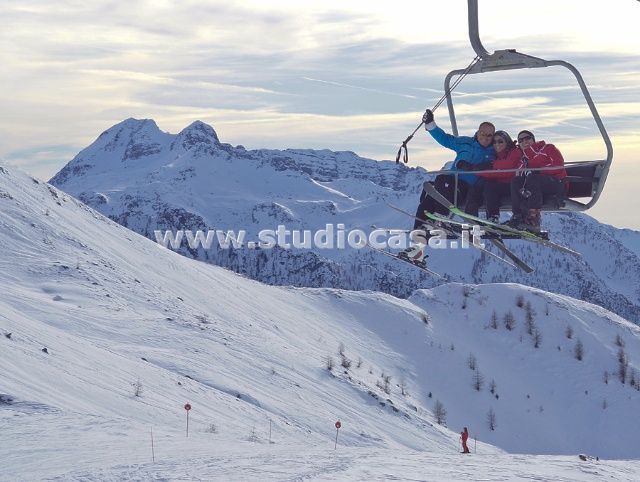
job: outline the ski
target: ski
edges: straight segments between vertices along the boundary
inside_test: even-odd
[[[414,263],[408,259],[401,258],[395,254],[390,252],[383,249],[372,247],[367,241],[366,246],[374,251],[378,252],[382,254],[408,264],[416,268],[426,272],[431,275],[441,279],[446,279],[444,276],[436,272],[425,267],[420,266]]]
[[[471,243],[471,246],[489,255],[514,268],[520,268],[527,272],[531,272],[534,271],[514,254],[511,251],[510,254],[518,260],[515,265],[512,263],[483,247],[477,246]],[[389,203],[387,203],[388,206],[397,211],[421,222],[426,222],[426,220],[419,218],[400,208]],[[460,233],[452,229],[449,229],[445,226],[440,226],[435,229],[444,229],[449,234],[455,236],[454,240],[458,238]],[[439,218],[435,219],[430,217],[430,213],[425,212],[425,215],[434,221],[445,222],[445,223],[451,221],[447,218]],[[451,224],[459,225],[463,223],[452,223]],[[505,245],[505,249],[509,250]],[[510,258],[511,256],[505,252]],[[521,263],[524,266],[520,266]]]
[[[516,229],[509,226],[495,223],[466,213],[455,206],[445,197],[435,189],[432,184],[426,182],[423,186],[428,195],[445,207],[453,214],[488,228],[498,233],[516,235],[520,239],[537,243],[581,258],[581,254],[569,248],[544,238],[538,236],[530,232]]]
[[[507,247],[501,239],[497,238],[490,238],[489,241],[509,258],[521,269],[528,274],[536,270],[530,266]]]
[[[514,262],[517,267],[528,273],[534,272],[534,268],[531,267],[508,248],[504,243],[500,237],[486,237],[488,238],[482,238],[488,240],[508,257]],[[429,217],[430,219],[455,225],[462,226],[469,223],[459,222],[439,215],[435,213],[431,213],[425,212],[425,216]],[[489,253],[496,256],[494,253],[487,251]],[[499,233],[492,231],[495,234],[499,235]],[[507,261],[499,257],[500,260]]]

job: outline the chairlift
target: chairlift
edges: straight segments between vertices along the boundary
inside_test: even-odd
[[[517,52],[515,49],[497,50],[491,54],[484,48],[479,37],[478,0],[468,0],[468,20],[470,41],[477,57],[467,69],[459,69],[449,72],[444,81],[445,93],[453,135],[459,135],[451,91],[465,75],[510,70],[551,67],[558,66],[566,68],[572,72],[576,79],[606,146],[606,159],[572,162],[564,162],[567,175],[565,179],[567,196],[561,206],[545,204],[543,211],[584,211],[595,205],[604,187],[613,156],[612,144],[585,83],[578,69],[568,62],[561,60],[546,60]],[[501,207],[503,211],[511,209],[509,200],[505,200]],[[460,76],[451,88],[451,79],[456,75]],[[578,198],[591,198],[585,202],[575,200]],[[457,184],[458,171],[447,172],[455,175]]]

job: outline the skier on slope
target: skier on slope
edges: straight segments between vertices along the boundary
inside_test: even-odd
[[[461,441],[463,449],[463,453],[470,453],[470,451],[467,445],[467,441],[469,436],[467,427],[464,427],[463,433],[462,431],[461,434]]]
[[[493,124],[486,121],[481,123],[473,137],[465,136],[455,136],[447,133],[435,124],[433,111],[427,109],[422,119],[427,131],[440,145],[457,152],[451,170],[464,171],[484,170],[492,168],[492,162],[495,158],[495,151],[492,145],[495,128]],[[471,173],[458,175],[457,204],[465,203],[465,212],[477,216],[479,207],[483,201],[483,180],[478,175]],[[448,210],[430,197],[423,190],[420,199],[415,218],[424,219],[424,211],[448,215]],[[455,195],[455,175],[438,175],[434,181],[435,189],[445,196],[449,201],[453,202]],[[424,246],[411,246],[399,255],[409,259],[420,264],[424,258]],[[414,223],[414,230],[423,229],[423,222],[416,219]]]

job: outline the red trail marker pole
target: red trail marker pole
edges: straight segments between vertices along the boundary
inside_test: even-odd
[[[341,423],[339,419],[335,424],[336,430],[336,437],[335,441],[334,450],[337,449],[337,445],[339,429],[341,428]]]
[[[189,431],[189,412],[191,409],[192,408],[190,404],[188,403],[184,405],[184,409],[186,410],[186,437],[188,437]]]

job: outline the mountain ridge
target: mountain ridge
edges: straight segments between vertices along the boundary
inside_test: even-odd
[[[326,223],[343,223],[347,229],[370,229],[371,225],[408,228],[414,222],[387,208],[385,203],[390,202],[413,212],[426,174],[422,168],[409,168],[401,164],[361,158],[352,152],[302,149],[272,150],[247,150],[243,147],[220,143],[214,129],[198,120],[176,135],[163,133],[152,122],[126,120],[126,134],[120,133],[117,149],[107,151],[98,140],[80,153],[51,179],[52,183],[125,226],[151,239],[156,229],[246,229],[250,239],[255,238],[259,230],[285,223],[289,229],[323,229]],[[435,271],[448,274],[449,279],[473,283],[512,281],[563,293],[597,303],[640,323],[640,233],[602,225],[586,214],[545,214],[544,225],[551,231],[553,239],[583,252],[583,260],[572,260],[550,250],[519,242],[508,242],[509,246],[537,270],[532,276],[517,272],[474,250],[433,252],[429,261]],[[379,290],[407,298],[416,288],[431,288],[440,282],[414,269],[370,252],[351,250],[275,250],[256,253],[248,250],[193,250],[183,247],[178,252],[203,261],[220,265],[270,284]],[[189,128],[205,135],[203,139],[196,136],[192,144],[176,146],[176,139]],[[133,151],[145,154],[131,162],[125,159],[128,145],[138,146]],[[108,131],[112,141],[120,131],[111,127]],[[317,274],[310,276],[308,268],[313,268]],[[284,267],[269,270],[265,266]],[[156,132],[155,138],[144,133]]]

